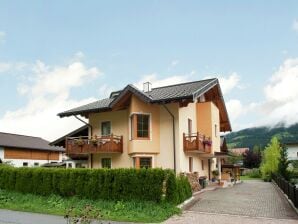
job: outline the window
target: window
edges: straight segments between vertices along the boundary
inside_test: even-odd
[[[193,172],[193,157],[189,157],[189,171],[190,173]]]
[[[35,167],[39,166],[39,164],[40,163],[36,162],[34,164]]]
[[[23,162],[23,167],[28,167],[28,162]]]
[[[109,168],[110,170],[111,166],[111,158],[102,158],[101,160],[102,168]]]
[[[204,160],[201,160],[202,170],[204,170]]]
[[[111,134],[111,122],[109,121],[104,121],[106,122],[101,122],[101,135],[103,136],[107,136]]]
[[[192,133],[192,120],[190,119],[188,119],[188,134],[191,135]]]
[[[72,163],[68,163],[68,168],[72,168]]]
[[[149,115],[141,114],[133,114],[131,118],[132,137],[132,139],[149,139],[149,129],[150,125],[149,121],[150,121]]]
[[[140,168],[144,168],[148,169],[146,168],[151,168],[152,166],[152,158],[150,157],[141,157],[140,160]]]

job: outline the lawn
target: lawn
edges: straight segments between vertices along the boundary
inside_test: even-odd
[[[258,180],[259,178],[259,180],[262,178],[258,177],[251,177],[247,175],[243,176],[240,176],[240,180]]]
[[[99,219],[107,220],[139,222],[160,222],[165,220],[171,216],[180,213],[180,209],[173,205],[168,203],[141,202],[135,201],[118,201],[92,200],[82,199],[75,197],[64,198],[56,195],[46,196],[40,196],[29,194],[25,194],[0,190],[0,208],[22,211],[59,215],[65,216],[68,212],[71,216],[80,216],[87,213],[93,218],[100,217]]]

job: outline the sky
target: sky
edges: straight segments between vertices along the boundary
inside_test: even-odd
[[[234,131],[255,126],[272,126],[283,123],[287,126],[298,122],[298,1],[189,1],[177,1],[173,0],[149,1],[66,1],[55,0],[47,1],[29,1],[0,0],[0,131],[39,136],[51,141],[83,125],[73,117],[60,119],[57,113],[109,96],[110,91],[122,89],[128,84],[133,84],[141,88],[143,81],[150,81],[153,87],[215,77],[219,79],[231,122]]]

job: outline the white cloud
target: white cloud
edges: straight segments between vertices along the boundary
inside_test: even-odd
[[[293,21],[292,28],[294,31],[298,31],[298,20],[296,19]]]
[[[297,86],[298,82],[298,58],[292,58],[284,61],[284,62],[276,72],[272,76],[268,83],[264,89],[266,100],[259,105],[259,111],[263,114],[264,118],[258,124],[269,125],[274,125],[283,122],[287,125],[290,125],[298,122],[298,90]]]
[[[115,88],[106,84],[101,85],[98,89],[98,94],[99,98],[105,98],[109,97],[110,93],[116,90]]]
[[[5,41],[6,36],[6,32],[2,31],[0,31],[0,43],[4,43]]]
[[[38,60],[33,67],[32,65],[32,73],[27,79],[25,83],[20,83],[18,86],[18,91],[23,97],[27,97],[28,101],[26,105],[14,111],[7,111],[0,120],[1,131],[24,134],[36,136],[40,136],[46,139],[52,140],[63,135],[68,132],[82,125],[82,123],[73,118],[66,118],[60,119],[57,115],[59,112],[97,100],[92,97],[78,101],[71,99],[69,95],[72,88],[80,86],[92,80],[101,74],[97,67],[87,68],[82,62],[74,62],[65,66],[49,66]]]
[[[5,72],[11,69],[12,65],[9,63],[0,62],[0,73]]]
[[[220,84],[223,94],[226,94],[236,87],[240,88],[239,82],[240,80],[240,76],[235,72],[227,77],[218,77]]]
[[[179,64],[179,60],[175,59],[177,60],[173,60],[171,63],[171,66],[174,67],[178,64]]]
[[[143,83],[147,82],[151,82],[153,88],[169,85],[181,83],[190,81],[192,76],[195,74],[195,71],[193,71],[189,74],[185,75],[177,75],[164,78],[159,78],[157,73],[153,73],[148,75],[143,76],[143,78],[138,82],[133,84],[137,87],[142,90],[143,88]]]
[[[231,122],[235,121],[238,118],[242,115],[243,115],[245,111],[244,110],[242,103],[241,104],[240,100],[236,99],[232,99],[228,101],[227,100],[226,105],[227,109]]]

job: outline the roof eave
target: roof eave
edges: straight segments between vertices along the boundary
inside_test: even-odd
[[[102,112],[107,111],[111,109],[110,107],[103,107],[105,108],[100,108],[85,110],[81,110],[73,112],[63,112],[56,115],[60,117],[60,118],[67,117],[71,116],[80,115],[91,113]]]

